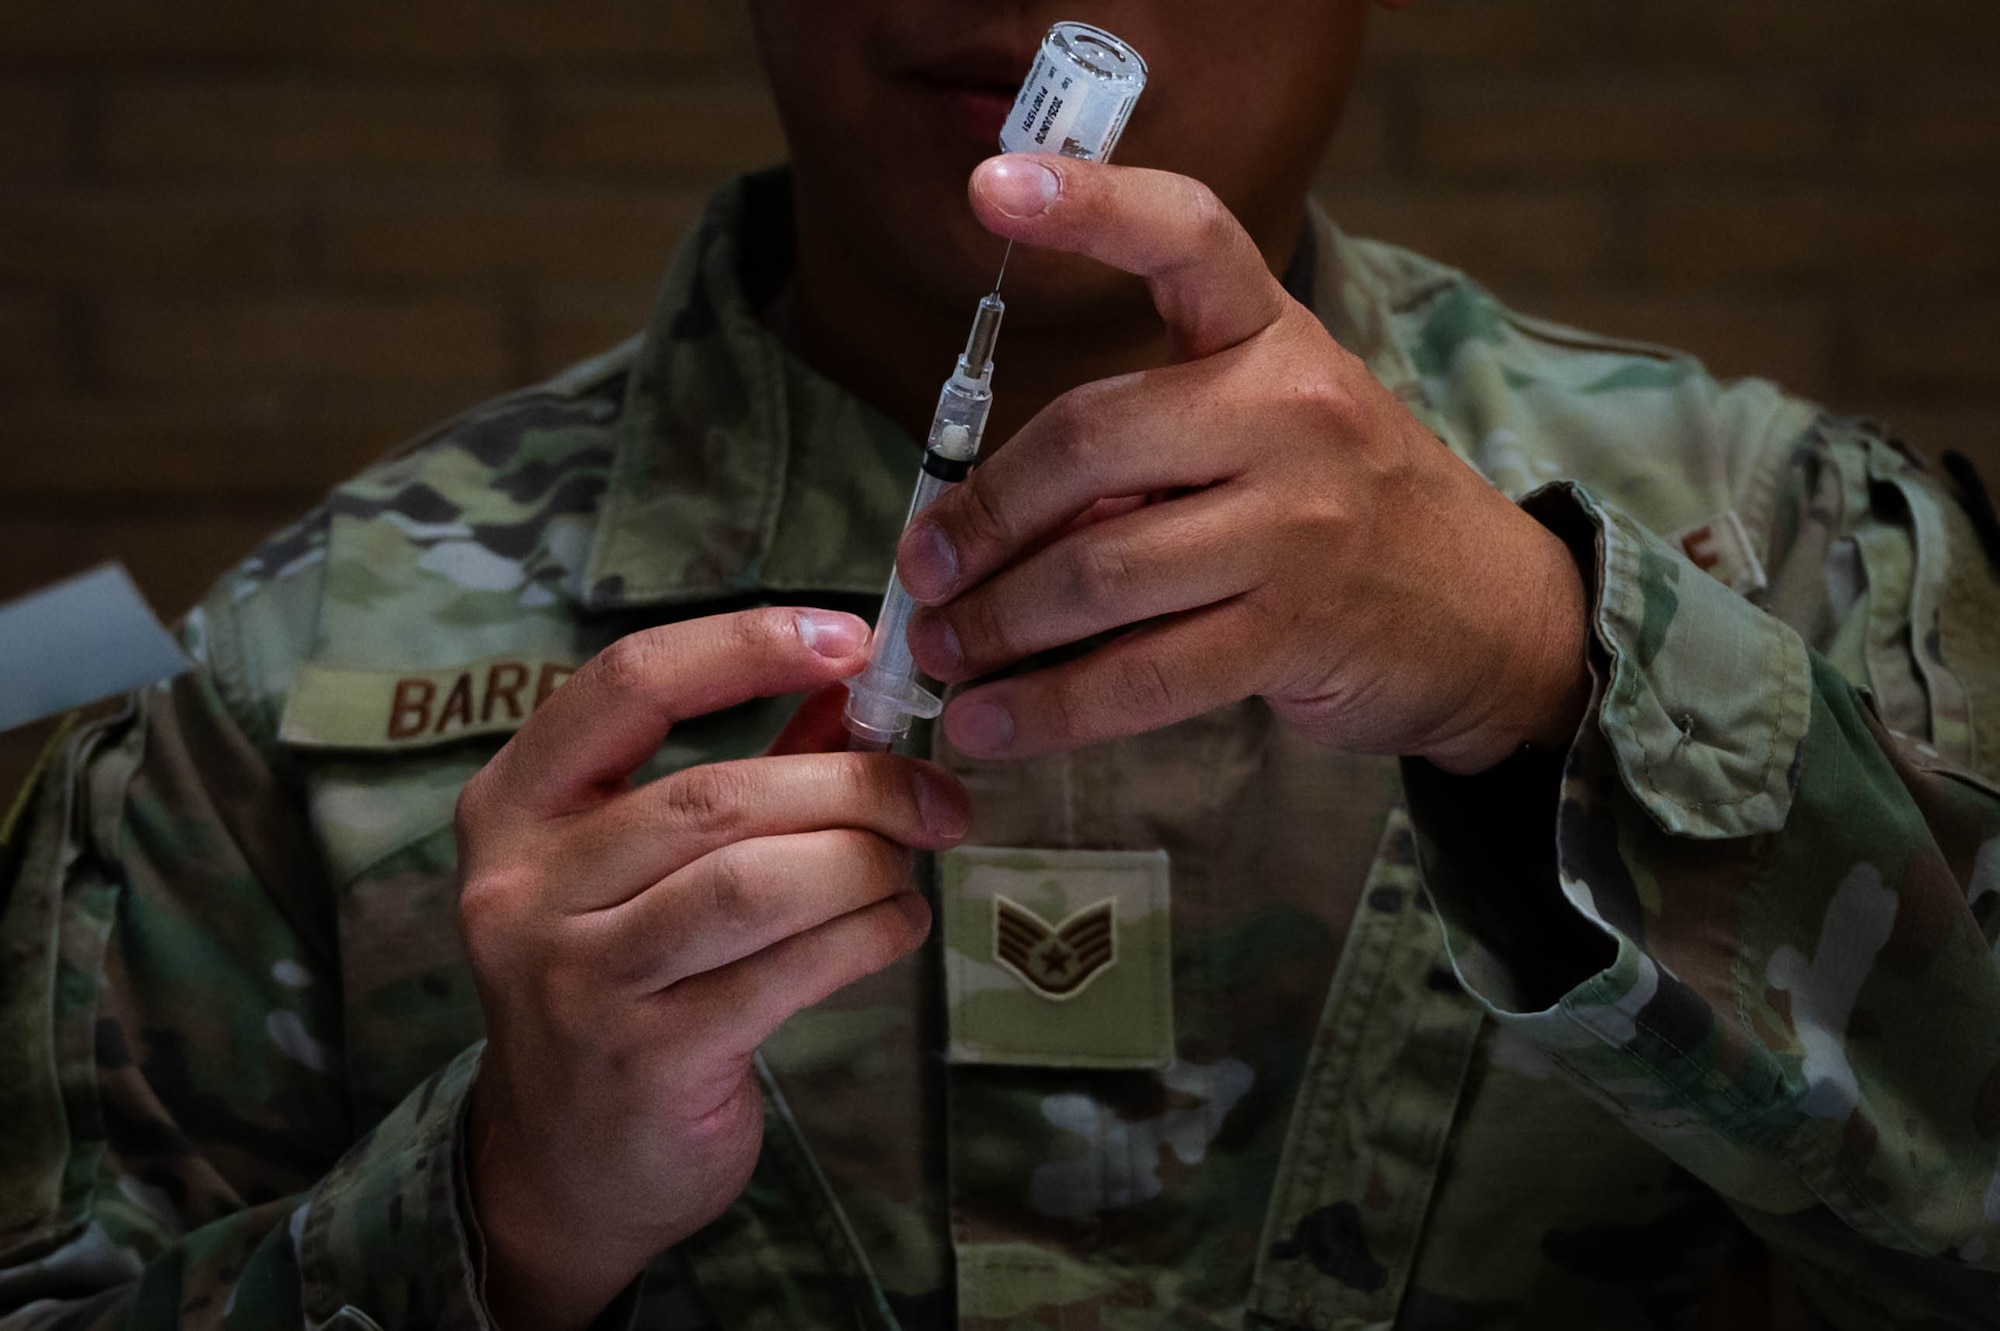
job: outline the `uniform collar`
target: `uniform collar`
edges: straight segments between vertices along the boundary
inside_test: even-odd
[[[585,585],[591,610],[684,603],[765,591],[879,592],[884,585],[919,454],[913,440],[887,417],[811,370],[762,326],[747,288],[775,292],[790,271],[790,177],[774,170],[741,178],[718,192],[669,272],[634,365],[618,444]]]
[[[593,611],[682,604],[761,593],[878,593],[885,584],[917,469],[918,444],[893,421],[796,359],[759,321],[755,296],[774,294],[791,271],[791,195],[789,175],[776,169],[740,178],[721,189],[676,257],[634,361],[615,456],[584,586],[586,606]],[[1395,392],[1413,394],[1417,376],[1389,333],[1395,276],[1343,235],[1314,205],[1285,284]]]

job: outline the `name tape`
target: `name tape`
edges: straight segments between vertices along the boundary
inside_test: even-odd
[[[280,724],[280,740],[299,747],[382,750],[422,747],[479,735],[504,734],[519,728],[578,667],[569,662],[538,658],[492,657],[449,668],[424,671],[362,670],[307,662],[296,671]]]

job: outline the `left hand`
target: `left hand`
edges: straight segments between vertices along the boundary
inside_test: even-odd
[[[1253,241],[1206,187],[1186,176],[1037,155],[992,158],[973,174],[970,198],[984,226],[1023,243],[1078,252],[1144,277],[1173,340],[1175,364],[1081,386],[1056,400],[907,530],[897,553],[903,584],[924,605],[909,630],[917,663],[945,683],[972,680],[1035,653],[1126,626],[1140,626],[1075,659],[964,691],[943,714],[947,737],[964,752],[993,758],[1056,751],[1160,727],[1255,694],[1266,698],[1285,722],[1312,739],[1351,750],[1422,756],[1451,771],[1481,771],[1526,743],[1566,744],[1587,702],[1585,588],[1567,548],[1440,443],[1272,277]]]

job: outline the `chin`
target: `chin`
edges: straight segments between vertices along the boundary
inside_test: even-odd
[[[951,324],[969,317],[972,305],[993,289],[1007,243],[978,224],[967,199],[966,183],[974,167],[992,153],[969,147],[960,140],[931,153],[890,159],[861,149],[814,147],[798,159],[815,165],[800,171],[800,208],[811,208],[832,239],[903,300]],[[1145,285],[1137,278],[1076,255],[1017,246],[1008,260],[1003,286],[1009,328],[1056,331],[1154,320]]]

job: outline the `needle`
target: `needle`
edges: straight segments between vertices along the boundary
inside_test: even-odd
[[[1010,238],[1007,245],[993,289],[994,294],[997,294],[1003,281],[1014,243]]]

